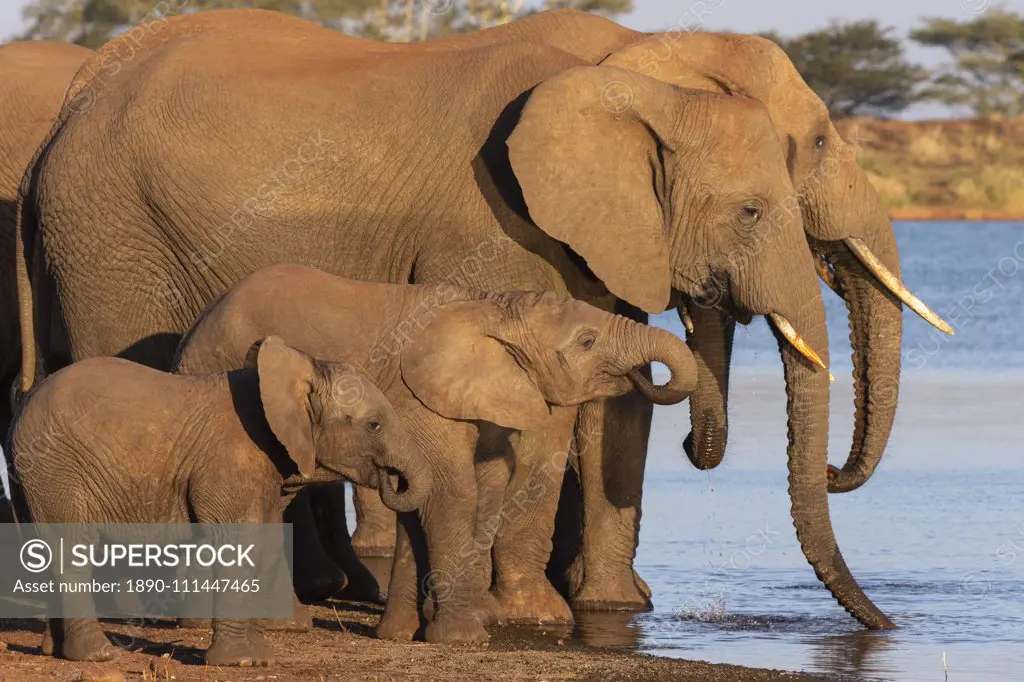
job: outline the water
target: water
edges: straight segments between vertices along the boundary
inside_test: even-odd
[[[808,568],[793,534],[786,491],[784,395],[774,339],[760,320],[737,334],[729,450],[721,468],[701,473],[690,466],[678,445],[689,424],[687,405],[657,409],[649,457],[637,569],[654,591],[655,611],[637,616],[585,616],[577,629],[586,641],[667,656],[893,680],[944,680],[943,655],[950,681],[1024,680],[1024,437],[1020,434],[1024,381],[1024,224],[904,223],[896,226],[905,283],[958,329],[955,338],[944,338],[912,313],[906,313],[901,404],[886,457],[873,480],[857,492],[830,496],[831,515],[844,557],[865,591],[900,627],[892,633],[866,633],[830,597]],[[830,460],[840,464],[848,451],[853,424],[845,309],[837,297],[827,294],[834,373]],[[681,334],[678,318],[664,314],[656,322]]]

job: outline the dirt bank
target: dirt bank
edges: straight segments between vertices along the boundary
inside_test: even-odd
[[[55,659],[39,654],[42,621],[0,621],[0,639],[8,644],[0,654],[0,679],[4,682],[60,682],[86,679],[107,682],[122,680],[246,681],[255,680],[283,682],[342,680],[404,681],[565,680],[604,681],[608,680],[651,681],[751,682],[833,680],[840,679],[669,659],[583,647],[573,642],[566,632],[496,628],[494,641],[487,646],[457,647],[379,641],[373,638],[372,627],[379,618],[380,608],[339,603],[335,607],[313,606],[314,631],[304,634],[270,633],[270,639],[278,661],[273,667],[257,669],[210,668],[202,665],[201,652],[209,643],[209,631],[178,628],[170,621],[143,628],[113,623],[103,624],[109,635],[117,635],[124,649],[112,663],[84,664]]]
[[[855,118],[836,122],[840,133],[859,148],[858,159],[896,220],[1024,220],[1024,117],[1008,119],[1003,118],[908,122]]]

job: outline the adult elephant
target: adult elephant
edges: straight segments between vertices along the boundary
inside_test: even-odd
[[[58,116],[65,93],[79,67],[91,53],[88,49],[65,43],[45,41],[24,41],[0,45],[0,380],[5,391],[16,377],[20,362],[20,341],[18,329],[18,303],[14,263],[16,208],[19,187],[24,171]],[[5,398],[0,403],[0,433],[6,434],[11,417],[9,403]]]
[[[140,46],[124,60],[125,38],[109,42],[82,70],[47,147],[41,151],[23,188],[22,323],[27,338],[45,337],[33,315],[32,292],[43,287],[42,263],[54,276],[74,358],[114,354],[166,367],[182,332],[214,296],[259,267],[290,260],[354,278],[394,282],[452,282],[483,290],[555,290],[636,316],[665,309],[674,294],[695,298],[719,281],[737,315],[773,314],[789,392],[791,489],[794,521],[808,559],[842,605],[870,628],[891,624],[860,590],[838,552],[827,514],[826,487],[828,378],[800,355],[826,349],[823,306],[796,213],[785,210],[777,182],[785,179],[785,161],[768,114],[752,100],[694,93],[615,67],[594,66],[559,49],[517,41],[495,45],[391,45],[361,41],[274,13],[243,10],[201,13],[167,19],[158,44]],[[593,602],[619,605],[643,598],[630,571],[651,408],[636,397],[596,409],[599,426],[585,429],[598,452],[615,449],[621,463],[626,521],[611,540],[624,562],[596,562],[586,579],[608,589]],[[571,615],[541,576],[548,557],[558,485],[543,486],[544,501],[504,526],[495,546],[496,589],[511,619],[569,619]],[[576,411],[561,409],[548,429],[523,434],[517,452],[513,490],[530,482],[536,466],[566,457]],[[24,344],[22,389],[30,388],[35,372],[35,344]],[[737,249],[730,234],[752,245]],[[30,262],[39,287],[29,286]]]

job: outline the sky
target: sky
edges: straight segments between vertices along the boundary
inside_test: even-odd
[[[831,20],[877,19],[885,25],[894,26],[901,37],[905,37],[922,16],[938,16],[966,20],[1000,4],[1010,10],[1024,12],[1024,0],[634,0],[635,9],[629,16],[619,18],[620,23],[639,30],[665,30],[673,28],[700,28],[747,33],[774,30],[784,35],[794,35],[824,26]],[[0,39],[13,35],[21,29],[21,10],[29,0],[0,0]],[[908,44],[908,56],[915,61],[931,67],[944,59],[943,51]],[[910,117],[926,116],[934,112],[934,107],[914,108]]]

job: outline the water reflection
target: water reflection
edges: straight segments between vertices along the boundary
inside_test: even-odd
[[[578,612],[574,614],[576,621],[572,636],[586,645],[591,647],[625,649],[635,649],[639,647],[643,632],[636,621],[636,614],[629,612]]]
[[[852,633],[808,639],[810,659],[814,668],[828,673],[877,676],[895,672],[886,662],[886,654],[894,647],[894,639],[891,633],[861,631]]]

